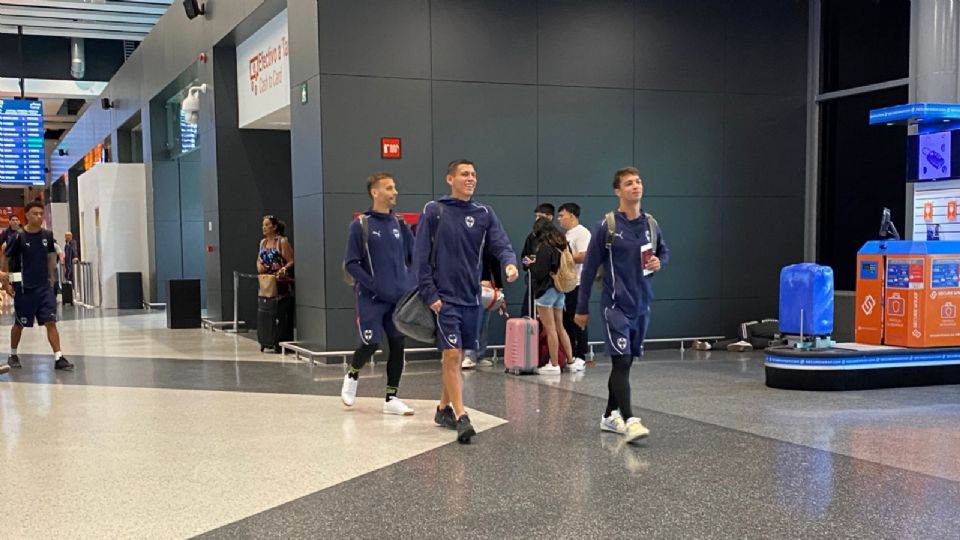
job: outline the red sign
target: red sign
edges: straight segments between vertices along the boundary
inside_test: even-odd
[[[957,206],[957,201],[949,201],[947,205],[947,218],[952,221],[956,220],[958,215]]]
[[[385,137],[381,139],[381,157],[384,159],[401,159],[401,138],[391,138]]]
[[[923,217],[924,221],[932,221],[933,219],[934,211],[933,202],[925,202],[923,209]]]

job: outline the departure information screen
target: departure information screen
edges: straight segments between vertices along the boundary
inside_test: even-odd
[[[43,109],[41,101],[0,99],[0,184],[45,185]]]

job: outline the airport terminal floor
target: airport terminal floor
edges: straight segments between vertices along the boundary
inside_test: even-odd
[[[357,404],[349,411],[340,403],[341,366],[316,366],[276,355],[260,355],[255,340],[201,330],[166,330],[163,312],[82,311],[66,307],[61,326],[65,353],[76,365],[75,372],[54,372],[42,329],[27,330],[19,350],[24,368],[0,376],[0,497],[4,502],[0,538],[673,538],[955,538],[960,526],[960,388],[951,386],[832,393],[777,391],[764,386],[761,353],[653,351],[632,370],[634,404],[653,434],[639,445],[623,445],[618,435],[599,432],[599,418],[606,400],[607,361],[576,375],[512,377],[493,367],[464,373],[467,407],[479,432],[470,446],[457,444],[453,433],[432,425],[439,384],[439,363],[432,361],[409,362],[399,393],[417,412],[412,418],[381,414],[385,376],[382,362],[363,371]]]

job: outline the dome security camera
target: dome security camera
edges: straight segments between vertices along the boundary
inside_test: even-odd
[[[207,92],[207,84],[201,84],[203,85],[191,87],[188,91],[186,96],[181,105],[181,109],[184,115],[185,121],[190,124],[195,125],[199,123],[200,109],[200,105],[199,94]]]

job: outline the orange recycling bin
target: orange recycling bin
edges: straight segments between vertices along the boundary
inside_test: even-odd
[[[858,255],[856,342],[877,344],[880,333],[883,344],[910,347],[941,347],[960,346],[960,318],[957,313],[960,302],[960,242],[935,241],[927,242],[893,241],[884,243],[868,242]],[[879,293],[882,300],[882,324],[878,332],[877,324],[877,308],[871,300]]]

